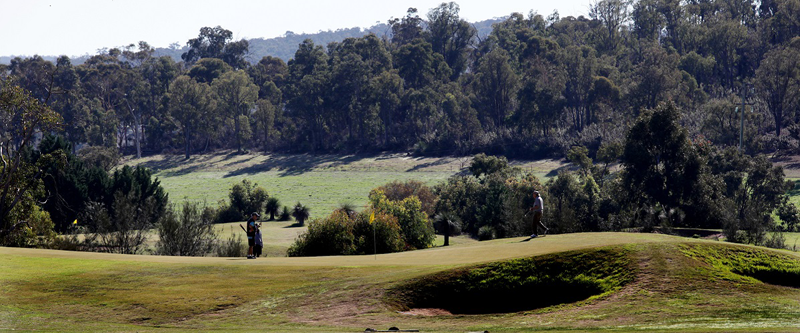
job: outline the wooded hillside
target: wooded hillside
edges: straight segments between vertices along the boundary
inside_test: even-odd
[[[189,40],[181,61],[158,55],[147,43],[94,55],[78,66],[65,56],[53,63],[38,57],[13,59],[9,66],[0,66],[0,74],[29,90],[63,117],[66,125],[61,132],[76,148],[84,145],[117,148],[129,153],[170,152],[189,154],[223,148],[297,152],[412,151],[430,155],[463,155],[481,152],[517,157],[562,156],[573,145],[587,146],[591,157],[604,145],[620,143],[627,129],[641,112],[664,102],[675,103],[691,138],[723,146],[738,145],[741,124],[747,153],[795,150],[800,136],[798,105],[800,98],[800,1],[743,1],[601,0],[592,4],[587,18],[515,14],[495,24],[489,36],[479,37],[475,27],[459,17],[459,5],[446,2],[422,15],[412,8],[402,18],[389,20],[386,37],[370,34],[321,45],[310,40],[302,41],[290,61],[269,55],[252,65],[247,58],[256,45],[246,40],[233,41],[231,32],[221,27],[203,27],[197,38]],[[746,110],[743,121],[736,109],[744,103]]]

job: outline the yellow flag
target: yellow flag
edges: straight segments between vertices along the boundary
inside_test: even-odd
[[[73,225],[76,225],[78,221],[76,218],[73,223]]]
[[[372,224],[375,218],[375,212],[373,211],[370,216],[369,221],[370,224]]]

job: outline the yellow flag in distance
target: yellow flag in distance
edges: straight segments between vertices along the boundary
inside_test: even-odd
[[[73,225],[75,225],[79,222],[78,221],[76,218],[73,222]]]
[[[374,222],[375,216],[375,212],[373,211],[370,216],[369,221],[370,225],[371,224]]]

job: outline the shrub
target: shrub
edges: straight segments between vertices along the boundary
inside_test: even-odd
[[[245,255],[248,247],[246,245],[243,241],[241,234],[236,233],[232,232],[230,237],[227,240],[218,242],[215,246],[215,252],[218,257],[241,257]]]
[[[305,224],[303,223],[309,218],[310,214],[310,208],[306,207],[299,202],[293,207],[291,214],[291,216],[295,218],[301,226]]]
[[[354,238],[351,228],[350,218],[346,214],[339,212],[335,212],[324,219],[319,219],[315,220],[310,223],[306,232],[300,235],[293,245],[287,251],[288,256],[313,256],[336,255],[346,255],[355,253]]]
[[[438,198],[428,186],[421,182],[416,180],[409,180],[405,182],[394,181],[374,189],[383,191],[387,198],[392,201],[400,201],[411,196],[415,196],[421,201],[422,209],[430,218],[434,215],[435,206]]]
[[[403,233],[403,238],[407,246],[411,249],[421,249],[430,247],[435,239],[433,227],[429,221],[427,215],[421,210],[421,203],[417,197],[413,196],[404,199],[400,201],[390,201],[381,190],[373,190],[370,194],[369,198],[372,205],[377,211],[397,217],[398,221]]]
[[[207,207],[200,207],[197,203],[185,202],[179,216],[174,212],[174,207],[170,207],[158,226],[157,231],[159,236],[159,240],[156,244],[158,254],[164,255],[185,256],[202,256],[211,251],[216,238],[216,234],[212,225],[214,213],[213,210]]]
[[[478,232],[478,240],[482,241],[487,240],[491,240],[496,238],[496,233],[494,227],[488,225],[480,228]]]
[[[283,208],[280,214],[279,221],[289,221],[291,216],[291,211],[289,207],[287,206],[283,206]]]
[[[268,198],[265,204],[265,214],[270,214],[270,216],[269,220],[275,220],[275,215],[280,213],[280,202],[277,198],[273,197],[269,197],[271,198]]]
[[[355,216],[352,233],[354,237],[355,254],[392,253],[402,251],[405,245],[402,235],[402,231],[397,218],[391,215],[370,210],[361,213]]]
[[[401,230],[396,217],[383,213],[371,211],[358,214],[351,214],[344,210],[337,210],[324,219],[318,219],[309,223],[308,230],[299,237],[287,252],[289,256],[316,256],[388,253],[401,251],[405,244],[403,240]]]
[[[96,226],[96,231],[99,242],[99,249],[106,252],[128,254],[138,254],[144,251],[148,231],[152,227],[151,219],[155,211],[159,209],[159,204],[152,195],[143,199],[137,191],[132,191],[125,195],[119,190],[114,196],[111,214],[101,203],[90,202],[87,206],[84,220],[89,220],[91,225]]]
[[[245,216],[249,216],[253,212],[261,213],[269,196],[267,192],[263,187],[259,187],[257,183],[252,183],[246,179],[243,179],[241,184],[236,184],[232,186],[229,195],[231,209],[235,209],[239,213],[240,217],[238,220],[242,220]]]
[[[220,202],[220,204],[215,212],[214,223],[224,223],[242,221],[243,217],[238,209],[232,207],[224,202]]]

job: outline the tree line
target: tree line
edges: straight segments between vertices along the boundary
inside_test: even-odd
[[[387,35],[370,34],[320,46],[305,39],[289,62],[268,55],[253,65],[246,60],[250,44],[245,40],[233,41],[231,32],[221,27],[203,27],[197,37],[189,40],[181,62],[153,55],[154,49],[145,42],[96,54],[77,67],[64,55],[53,64],[38,57],[12,59],[10,65],[0,67],[1,77],[12,78],[63,117],[65,125],[60,131],[74,147],[93,146],[114,148],[130,154],[159,153],[193,154],[221,149],[325,153],[329,152],[410,151],[430,155],[463,155],[481,153],[530,158],[565,155],[573,145],[585,146],[594,158],[603,144],[621,143],[626,130],[643,110],[653,108],[663,101],[672,101],[682,111],[681,118],[691,137],[703,137],[718,146],[738,145],[741,126],[747,153],[796,150],[800,136],[798,105],[800,98],[800,24],[794,18],[800,15],[796,0],[746,1],[598,0],[590,6],[588,17],[512,13],[504,20],[495,24],[489,36],[479,37],[475,28],[459,16],[459,5],[450,1],[430,10],[424,17],[411,7],[404,17],[389,19]],[[743,117],[736,107],[747,109]]]

